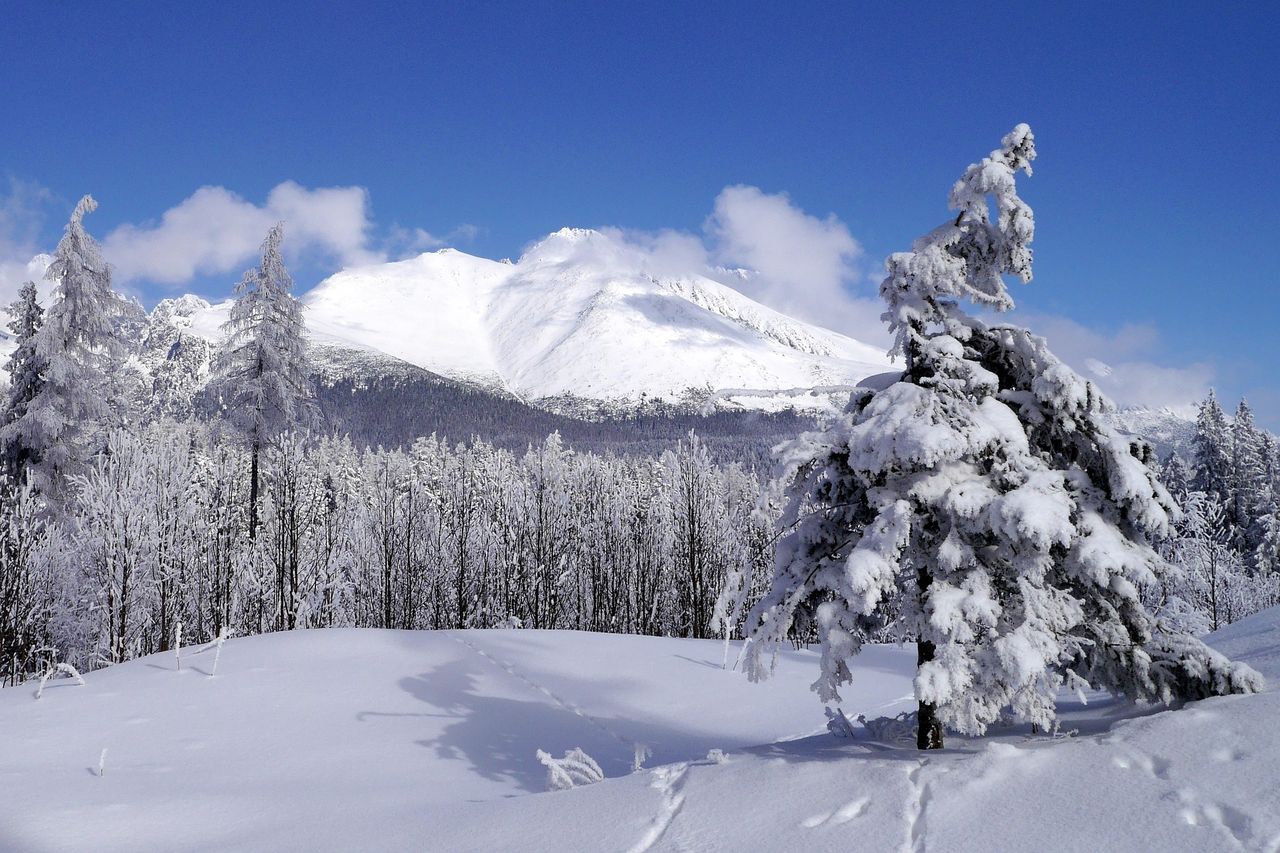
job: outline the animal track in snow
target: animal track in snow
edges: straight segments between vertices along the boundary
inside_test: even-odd
[[[1183,786],[1174,788],[1170,793],[1175,796],[1180,804],[1179,815],[1188,826],[1207,826],[1215,828],[1226,834],[1236,848],[1245,850],[1262,849],[1262,845],[1254,843],[1254,821],[1248,814],[1226,803],[1213,801],[1201,795],[1193,788]],[[1161,782],[1172,783],[1169,771],[1172,763],[1163,757],[1148,754],[1129,746],[1126,752],[1113,757],[1113,764],[1123,769],[1138,769],[1153,779]]]
[[[643,745],[621,735],[573,704],[563,699],[552,691],[522,674],[510,663],[492,655],[468,640],[454,635],[455,640],[525,684],[532,689],[544,695],[561,708],[574,714],[609,736],[623,744],[634,754],[635,750]]]
[[[905,849],[911,853],[925,853],[925,821],[927,808],[932,795],[929,784],[922,779],[923,772],[928,765],[928,759],[920,759],[919,764],[907,773],[912,789],[912,795],[908,803],[908,843]]]
[[[871,797],[860,797],[848,803],[834,811],[813,816],[803,821],[801,825],[806,828],[814,828],[825,825],[841,825],[865,814],[871,803]]]
[[[649,828],[639,842],[630,849],[629,853],[644,853],[652,848],[663,836],[682,807],[684,802],[683,787],[689,767],[689,763],[680,763],[657,768],[651,771],[653,778],[650,786],[659,790],[661,798],[658,810],[653,819]]]

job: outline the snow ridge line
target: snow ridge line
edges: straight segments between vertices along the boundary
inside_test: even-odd
[[[683,806],[685,799],[683,789],[690,763],[684,762],[657,768],[652,771],[653,780],[650,786],[659,790],[661,798],[658,810],[644,836],[627,853],[646,853],[662,838]]]
[[[460,643],[536,691],[543,694],[564,710],[573,713],[625,746],[634,756],[636,749],[645,746],[638,742],[623,736],[587,713],[575,705],[560,697],[552,691],[522,674],[510,663],[494,656],[469,641],[455,634],[454,639]]]

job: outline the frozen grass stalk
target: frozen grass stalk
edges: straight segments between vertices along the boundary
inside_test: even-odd
[[[215,648],[215,659],[208,677],[213,677],[216,673],[222,647],[229,634],[228,628],[224,625],[219,631],[218,635],[212,644]]]
[[[74,678],[79,685],[83,686],[85,682],[76,668],[68,663],[59,663],[54,666],[51,666],[41,677],[35,696],[36,699],[40,699],[47,681],[59,673],[65,674],[69,677]]]

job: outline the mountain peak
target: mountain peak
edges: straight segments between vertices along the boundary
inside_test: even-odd
[[[566,227],[538,241],[513,265],[450,249],[428,252],[407,260],[346,269],[326,279],[304,297],[311,341],[333,348],[381,353],[446,377],[512,392],[532,401],[573,398],[618,408],[646,399],[680,403],[714,394],[754,410],[823,406],[827,397],[808,392],[844,388],[892,366],[882,352],[842,335],[789,318],[692,269],[683,274],[654,275],[645,252],[614,233]],[[226,307],[171,299],[162,312],[176,316],[194,313],[189,328],[216,337]]]
[[[530,245],[519,259],[518,264],[539,263],[563,263],[572,259],[579,258],[586,254],[616,254],[616,242],[604,233],[592,229],[565,227],[551,233]]]

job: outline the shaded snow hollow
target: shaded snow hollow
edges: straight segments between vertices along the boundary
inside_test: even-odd
[[[785,850],[1275,850],[1280,844],[1280,796],[1273,775],[1280,758],[1280,698],[1275,692],[1202,701],[1178,711],[1134,708],[1096,695],[1088,707],[1064,700],[1064,727],[1078,734],[1054,739],[1011,726],[934,754],[826,734],[821,707],[806,687],[818,673],[815,653],[783,653],[775,679],[758,686],[721,667],[724,645],[707,641],[543,631],[411,632],[330,628],[230,640],[211,679],[212,653],[185,649],[181,673],[168,653],[87,674],[84,685],[52,680],[37,701],[34,684],[0,691],[0,849],[7,850]],[[860,657],[844,708],[848,716],[890,714],[909,709],[914,649],[869,646]],[[1210,640],[1280,684],[1280,609],[1235,624]],[[548,794],[536,749],[559,755],[580,746],[602,765],[604,783]],[[637,742],[653,750],[644,770],[630,772]],[[712,748],[729,754],[724,764],[705,759]]]

